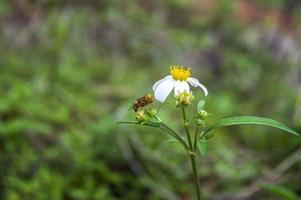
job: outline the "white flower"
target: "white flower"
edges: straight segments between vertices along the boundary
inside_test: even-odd
[[[175,97],[176,95],[177,97],[179,93],[186,92],[190,92],[190,88],[189,84],[193,86],[194,87],[200,87],[203,91],[206,97],[208,93],[208,92],[204,85],[203,85],[195,78],[190,77],[190,69],[184,69],[182,66],[181,68],[177,66],[171,66],[170,69],[170,75],[169,75],[162,79],[156,82],[153,86],[154,94],[155,98],[159,101],[164,102],[171,92],[174,90]]]

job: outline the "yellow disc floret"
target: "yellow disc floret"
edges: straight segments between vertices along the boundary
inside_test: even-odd
[[[171,66],[170,69],[170,73],[174,80],[185,81],[187,80],[190,75],[190,70],[189,68],[185,69],[184,69],[183,65],[182,67],[176,66]]]

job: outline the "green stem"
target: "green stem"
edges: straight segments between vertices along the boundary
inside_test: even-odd
[[[188,126],[188,122],[186,116],[186,111],[184,106],[182,106],[182,112],[183,116],[184,124],[185,131],[188,139],[189,145],[189,154],[192,167],[193,171],[194,180],[197,194],[197,199],[200,200],[201,200],[201,194],[200,185],[198,177],[198,173],[196,163],[196,147],[198,139],[199,131],[200,127],[198,126],[197,125],[194,141],[194,146],[193,146],[189,130]]]
[[[200,126],[198,125],[197,124],[195,132],[194,145],[194,152],[196,152],[198,140],[199,140]]]
[[[169,133],[170,134],[176,139],[183,144],[184,148],[189,151],[190,147],[187,145],[185,141],[180,134],[176,132],[164,123],[162,122],[158,123],[162,126],[161,129],[162,130]]]
[[[196,164],[196,160],[195,158],[196,154],[191,154],[190,157],[192,167],[193,171],[194,178],[195,184],[197,195],[197,199],[200,200],[201,200],[201,196],[200,183],[198,177],[198,172]]]
[[[193,145],[192,147],[192,142],[188,126],[188,120],[187,122],[185,107],[183,106],[181,107],[182,109],[183,118],[184,122],[183,121],[184,126],[188,141],[190,150],[190,151],[194,150],[192,149]]]

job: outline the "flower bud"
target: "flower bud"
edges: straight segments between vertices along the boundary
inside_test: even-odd
[[[152,107],[147,110],[147,115],[152,118],[157,116],[158,113],[156,109]]]
[[[141,111],[136,112],[136,120],[141,123],[144,122],[148,121],[149,117],[146,115],[144,110],[139,110]]]
[[[208,117],[208,113],[206,111],[202,110],[198,112],[198,114],[197,118],[203,120],[204,120]]]
[[[195,118],[195,122],[198,126],[205,125],[205,121],[199,118]]]
[[[177,105],[180,105],[187,106],[191,104],[194,98],[193,94],[192,93],[191,91],[190,93],[185,91],[180,93],[176,96],[176,101]]]

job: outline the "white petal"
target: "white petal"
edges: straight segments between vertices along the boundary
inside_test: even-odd
[[[196,87],[200,87],[204,92],[205,96],[209,95],[208,94],[208,91],[205,86],[200,83],[196,78],[190,78],[192,77],[188,78],[188,80],[187,80],[192,86]]]
[[[189,77],[187,80],[193,87],[197,87],[199,82],[196,78]]]
[[[175,96],[178,96],[178,94],[184,92],[184,91],[189,92],[190,90],[189,84],[185,81],[176,81],[175,84],[174,90]]]
[[[159,84],[163,81],[167,79],[172,79],[172,77],[173,76],[169,75],[167,76],[162,79],[161,79],[154,84],[152,88],[153,90],[154,91],[155,91]]]
[[[173,79],[168,78],[166,79],[161,81],[155,89],[154,93],[155,99],[157,99],[159,101],[164,102],[173,89],[175,85],[175,83]]]

